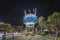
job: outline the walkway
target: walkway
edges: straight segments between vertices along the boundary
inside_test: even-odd
[[[47,40],[45,38],[39,35],[31,36],[30,35],[28,36],[23,35],[23,36],[18,37],[14,40]]]

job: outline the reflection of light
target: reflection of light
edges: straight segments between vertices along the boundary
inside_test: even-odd
[[[4,24],[4,22],[0,22],[0,26],[2,24]]]
[[[31,24],[35,24],[32,22],[27,22],[26,25]]]

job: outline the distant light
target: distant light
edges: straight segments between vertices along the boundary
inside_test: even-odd
[[[0,22],[0,26],[2,24],[4,24],[4,22]]]

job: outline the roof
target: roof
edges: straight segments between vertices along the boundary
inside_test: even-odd
[[[31,13],[29,14],[28,14],[24,17],[36,17],[36,15]]]

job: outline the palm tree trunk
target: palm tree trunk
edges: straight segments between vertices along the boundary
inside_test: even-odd
[[[42,25],[41,27],[41,33],[42,31]]]
[[[55,40],[58,40],[58,28],[56,28],[56,36]]]

